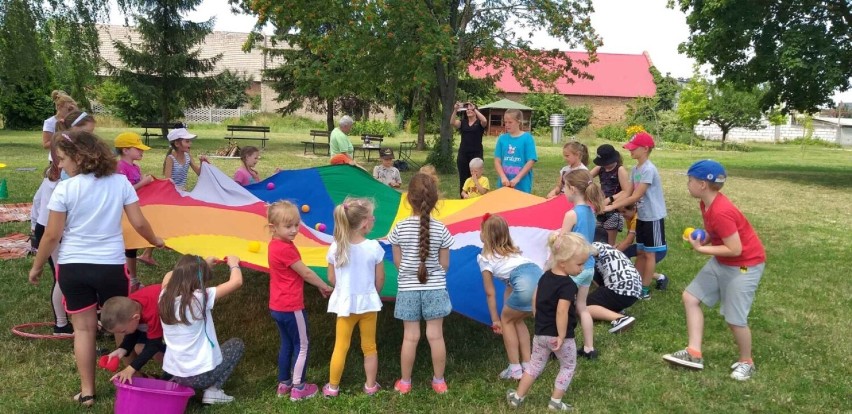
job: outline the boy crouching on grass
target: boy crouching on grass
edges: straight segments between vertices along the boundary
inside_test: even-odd
[[[732,365],[732,378],[741,381],[750,379],[756,370],[752,357],[752,341],[747,319],[756,291],[765,267],[765,253],[763,245],[748,221],[738,208],[720,191],[726,179],[726,174],[722,165],[713,160],[701,160],[689,167],[687,188],[692,197],[698,198],[707,236],[704,240],[689,238],[689,242],[697,252],[712,256],[686,289],[682,296],[685,308],[688,334],[688,347],[683,350],[664,355],[663,359],[672,364],[700,370],[704,367],[701,349],[704,326],[704,318],[701,303],[711,307],[721,300],[720,311],[732,332],[739,351],[739,360]]]
[[[142,288],[132,293],[127,297],[113,297],[106,301],[101,311],[101,321],[103,328],[112,333],[124,336],[119,348],[108,355],[109,358],[124,358],[128,366],[116,375],[123,382],[127,382],[152,358],[157,357],[161,359],[166,348],[163,339],[163,332],[158,309],[158,303],[161,291],[161,284],[154,284]],[[139,329],[141,323],[147,325],[147,330],[143,331]],[[141,349],[137,350],[142,343]]]

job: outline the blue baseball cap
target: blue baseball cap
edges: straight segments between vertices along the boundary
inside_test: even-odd
[[[721,164],[713,160],[707,159],[695,162],[687,171],[688,176],[701,180],[717,183],[724,183],[726,179],[726,173],[724,168]]]

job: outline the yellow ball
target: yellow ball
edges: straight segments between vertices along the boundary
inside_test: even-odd
[[[695,229],[691,227],[686,227],[688,228],[685,228],[682,234],[683,239],[688,241],[690,239],[691,235],[691,234]]]
[[[250,241],[248,245],[248,250],[253,253],[258,253],[260,250],[261,246],[260,242],[256,241]]]
[[[308,213],[310,210],[310,206],[306,204],[303,204],[301,207],[301,211],[305,213]]]

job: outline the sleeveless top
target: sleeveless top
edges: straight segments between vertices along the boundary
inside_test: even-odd
[[[594,239],[596,220],[595,214],[589,205],[575,205],[573,208],[577,217],[577,221],[571,231],[582,234],[588,243],[592,243]],[[585,262],[584,269],[588,269],[594,267],[594,258],[591,257]]]
[[[483,153],[483,146],[482,142],[485,129],[477,118],[472,126],[469,124],[469,120],[465,117],[461,122],[459,129],[461,137],[461,141],[459,147],[459,153],[476,152]]]
[[[601,167],[599,172],[600,184],[605,197],[609,197],[614,195],[618,193],[622,190],[618,177],[618,168],[613,169],[612,171],[608,172],[602,167]]]
[[[170,154],[169,157],[171,160],[173,165],[172,166],[171,178],[174,182],[177,187],[181,189],[184,189],[186,185],[188,176],[188,172],[190,167],[190,156],[188,153],[184,153],[184,163],[182,164],[178,163],[178,162],[174,155]]]

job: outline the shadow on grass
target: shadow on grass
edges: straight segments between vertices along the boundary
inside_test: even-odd
[[[783,165],[762,166],[754,168],[746,166],[737,166],[730,169],[729,174],[733,177],[740,177],[765,180],[778,180],[800,184],[815,185],[835,189],[852,189],[852,169],[840,166],[834,167],[808,166],[788,164]]]

